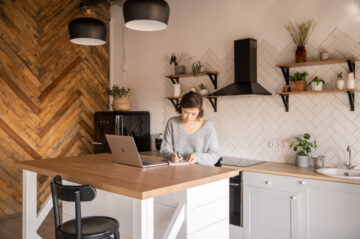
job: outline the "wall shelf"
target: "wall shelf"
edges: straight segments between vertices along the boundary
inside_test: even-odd
[[[212,106],[214,110],[214,112],[217,112],[217,96],[202,96],[202,98],[204,98],[208,99]],[[173,105],[176,111],[177,108],[178,103],[179,104],[181,97],[166,97],[166,99],[170,100]]]
[[[345,58],[341,58],[324,60],[309,61],[302,63],[277,64],[276,67],[279,67],[281,69],[286,85],[290,85],[290,67],[301,67],[321,65],[335,64],[344,63],[348,63],[349,72],[354,72],[354,78],[355,76],[355,62],[360,60],[356,57],[349,57]],[[335,89],[333,90],[311,91],[284,92],[279,92],[275,94],[280,95],[284,104],[286,112],[290,111],[289,110],[289,95],[294,94],[298,94],[319,93],[330,93],[347,92],[349,98],[350,108],[351,111],[354,111],[355,93],[359,90],[355,89],[349,89],[339,90]]]
[[[356,89],[341,89],[343,90],[335,89],[329,89],[331,90],[313,91],[305,91],[285,92],[277,92],[276,94],[280,95],[284,104],[286,112],[290,111],[289,110],[289,95],[300,94],[313,94],[332,93],[342,93],[346,92],[348,95],[350,107],[350,110],[353,111],[355,110],[355,105],[354,107],[355,101],[355,92],[357,92],[360,90]]]
[[[214,86],[214,89],[217,89],[217,81],[218,77],[217,77],[219,73],[214,71],[205,71],[203,72],[199,72],[195,75],[198,76],[203,76],[207,75],[211,81]],[[178,83],[180,78],[194,77],[193,73],[184,73],[186,74],[181,74],[167,75],[166,77],[170,79],[173,84]],[[212,96],[209,95],[201,97],[208,99],[212,106],[214,110],[214,112],[217,112],[217,96]],[[170,100],[176,111],[178,105],[181,98],[182,97],[166,97],[166,99]]]
[[[198,76],[202,76],[207,75],[211,81],[214,86],[214,89],[217,89],[217,77],[219,73],[214,71],[205,71],[203,72],[199,72],[195,75]],[[179,78],[181,78],[194,77],[193,73],[184,73],[186,74],[181,74],[167,75],[166,77],[170,79],[173,84],[178,83],[179,83]]]

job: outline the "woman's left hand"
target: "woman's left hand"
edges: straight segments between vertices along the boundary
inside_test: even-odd
[[[190,164],[195,164],[196,163],[198,158],[196,153],[191,153],[193,154],[189,154],[186,158],[186,161],[190,162]]]

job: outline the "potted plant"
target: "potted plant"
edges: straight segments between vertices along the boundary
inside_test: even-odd
[[[169,65],[174,64],[174,73],[177,74],[181,74],[185,73],[185,66],[181,65],[178,65],[178,61],[176,57],[175,53],[171,53],[170,63],[171,64]]]
[[[192,72],[194,76],[195,77],[198,73],[203,71],[204,68],[203,67],[200,61],[197,61],[193,63],[192,66]]]
[[[200,95],[204,95],[202,96],[208,95],[208,91],[205,85],[201,83],[199,86],[200,90]]]
[[[312,81],[311,84],[313,92],[314,91],[321,91],[323,88],[324,83],[325,85],[325,81],[321,79],[316,76],[315,76]]]
[[[299,24],[298,23],[295,27],[289,20],[288,25],[285,26],[286,29],[290,34],[293,40],[297,47],[295,55],[295,62],[297,63],[306,62],[306,51],[305,46],[308,41],[309,37],[311,33],[314,29],[316,25],[313,18],[303,23]]]
[[[345,85],[345,80],[343,78],[343,72],[341,72],[337,74],[337,80],[336,85],[337,89],[344,89]]]
[[[118,111],[128,111],[131,109],[131,105],[129,100],[130,92],[131,92],[130,88],[127,89],[123,87],[121,88],[117,85],[116,84],[112,86],[112,89],[108,88],[106,89],[105,94],[113,97],[113,101],[112,106],[113,110]]]
[[[312,149],[316,149],[317,147],[317,143],[315,139],[313,142],[310,142],[310,138],[311,138],[310,134],[306,133],[305,133],[302,138],[296,136],[295,141],[293,141],[290,145],[291,148],[292,146],[294,150],[297,154],[296,163],[298,167],[308,167],[309,163],[309,157],[312,151]]]
[[[296,72],[295,74],[290,76],[290,83],[291,91],[305,91],[306,89],[306,77],[308,74],[307,72],[303,72],[303,73]]]

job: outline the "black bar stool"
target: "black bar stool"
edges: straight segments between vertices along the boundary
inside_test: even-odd
[[[86,201],[92,201],[96,195],[96,189],[90,185],[73,186],[63,185],[61,176],[57,175],[54,179],[52,183],[50,183],[53,202],[55,225],[55,233],[56,239],[110,239],[113,234],[115,239],[119,239],[119,222],[115,219],[110,217],[94,216],[81,218],[81,202]],[[60,218],[58,200],[73,202],[75,202],[75,210],[76,218],[60,224]]]

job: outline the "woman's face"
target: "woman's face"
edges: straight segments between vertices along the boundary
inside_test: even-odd
[[[187,122],[196,120],[198,115],[199,115],[199,111],[200,112],[198,108],[182,108],[181,113],[181,117],[182,121]]]

